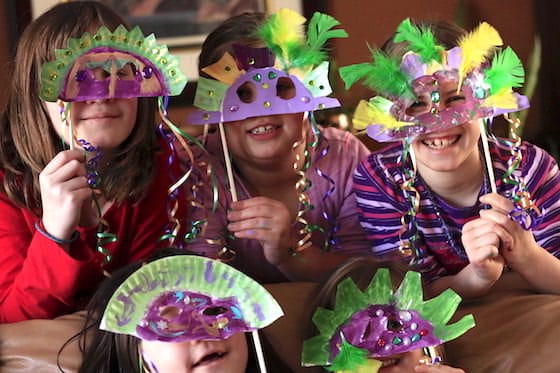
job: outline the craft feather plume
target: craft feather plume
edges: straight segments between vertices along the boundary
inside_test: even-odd
[[[485,82],[489,84],[491,88],[491,93],[495,94],[504,88],[521,87],[524,82],[525,74],[523,66],[521,61],[514,51],[509,47],[500,52],[498,52],[492,61],[491,66],[485,72]]]
[[[365,85],[371,88],[380,94],[394,96],[413,98],[414,96],[409,84],[409,77],[400,69],[400,61],[395,58],[390,57],[379,50],[373,50],[372,55],[373,63],[362,63],[339,68],[340,75],[345,83],[347,89],[361,79]]]
[[[368,357],[368,353],[366,349],[361,349],[350,344],[342,337],[342,344],[339,353],[338,353],[330,366],[325,367],[326,370],[331,371],[355,371],[355,369],[364,364]]]
[[[459,69],[459,82],[458,89],[460,89],[465,76],[475,68],[480,66],[484,62],[497,46],[501,46],[503,43],[498,31],[484,21],[475,30],[464,36],[459,40],[458,45],[460,47],[462,55],[462,60]]]
[[[410,123],[398,121],[390,112],[392,102],[380,96],[377,96],[368,101],[361,100],[358,105],[354,113],[353,121],[355,129],[361,130],[372,124],[382,125],[385,129],[395,129],[410,125]]]
[[[263,40],[265,44],[280,60],[284,70],[288,70],[292,68],[301,68],[318,65],[327,59],[327,54],[323,47],[328,39],[336,37],[340,38],[347,37],[346,31],[339,29],[331,29],[340,24],[337,20],[328,15],[316,12],[313,16],[309,23],[308,29],[307,40],[305,40],[303,30],[304,18],[296,12],[288,9],[281,9],[279,12],[270,16],[265,23],[259,27],[258,34]]]
[[[436,40],[430,28],[414,25],[408,17],[398,26],[396,34],[393,41],[397,43],[406,42],[409,44],[409,50],[417,54],[425,64],[432,61],[442,62],[442,53],[445,49],[436,43]]]

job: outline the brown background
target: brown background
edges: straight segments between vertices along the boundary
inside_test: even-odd
[[[303,0],[304,13],[308,17],[316,10],[329,13],[339,20],[350,35],[349,39],[336,40],[331,45],[334,65],[340,66],[367,61],[369,57],[367,45],[378,46],[393,32],[400,21],[408,16],[417,19],[446,19],[456,21],[467,29],[471,29],[481,21],[487,21],[498,29],[506,45],[510,45],[520,55],[526,66],[533,49],[536,32],[540,34],[543,47],[539,82],[525,126],[524,137],[555,152],[555,148],[547,143],[560,141],[560,127],[556,123],[556,119],[560,114],[560,76],[555,65],[560,53],[560,38],[554,30],[560,17],[560,2],[552,1],[528,0],[427,0]],[[0,105],[4,105],[9,87],[8,82],[13,45],[20,31],[30,20],[30,0],[5,0],[0,7],[0,76],[3,82],[0,86]],[[360,98],[368,98],[370,93],[365,88],[358,85],[347,92],[343,89],[340,79],[334,78],[335,93],[341,100],[344,106],[351,110]],[[180,123],[184,123],[184,115],[192,99],[194,88],[192,82],[183,95],[174,101],[175,105],[170,111],[172,119]]]

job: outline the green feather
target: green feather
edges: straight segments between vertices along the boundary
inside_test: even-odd
[[[345,66],[339,68],[339,73],[342,79],[345,83],[345,89],[349,89],[351,86],[368,75],[372,68],[372,63],[361,63],[357,64]]]
[[[405,42],[409,43],[409,49],[420,56],[421,60],[426,63],[432,61],[442,62],[442,52],[444,48],[436,43],[436,40],[431,30],[426,27],[419,27],[413,24],[409,18],[407,18],[398,26],[396,35],[395,35],[394,40],[396,43]]]
[[[491,67],[485,71],[485,81],[490,85],[492,94],[494,94],[506,87],[520,87],[523,85],[525,76],[524,68],[520,59],[510,47],[509,47],[496,54],[491,63]]]
[[[320,50],[329,39],[334,38],[344,38],[348,36],[347,32],[342,29],[338,29],[332,30],[333,27],[340,25],[340,22],[331,16],[323,13],[315,12],[309,22],[307,37],[307,44],[310,50]]]
[[[372,55],[373,63],[364,63],[342,67],[339,69],[341,77],[345,83],[347,89],[359,80],[363,80],[364,84],[378,93],[384,95],[414,97],[413,93],[409,85],[408,76],[401,71],[399,61],[396,59],[388,56],[379,50],[373,50]]]
[[[351,371],[360,366],[363,365],[367,358],[368,353],[367,350],[356,347],[350,344],[343,338],[340,350],[330,366],[325,367],[326,370],[331,371]]]
[[[275,41],[279,30],[282,30],[281,19],[275,14],[270,15],[266,22],[261,25],[257,31],[258,36],[263,40],[265,44],[279,59],[284,70],[288,70],[294,68],[306,68],[312,66],[316,66],[329,59],[328,54],[324,47],[325,43],[331,38],[343,38],[349,36],[344,29],[331,29],[341,24],[336,19],[326,14],[316,12],[309,22],[307,30],[307,38],[305,42],[291,42],[279,44]]]

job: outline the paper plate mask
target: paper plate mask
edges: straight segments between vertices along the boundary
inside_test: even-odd
[[[252,48],[240,45],[233,45],[233,54],[226,53],[218,62],[201,70],[216,79],[199,78],[194,105],[203,110],[192,112],[187,121],[192,124],[206,124],[242,120],[250,117],[280,114],[296,113],[341,106],[337,99],[325,97],[332,92],[328,78],[328,57],[322,46],[330,38],[348,36],[343,29],[331,29],[340,23],[327,14],[315,13],[310,20],[306,39],[301,30],[305,18],[288,9],[282,9],[278,13],[271,15],[258,31],[267,48]],[[274,67],[275,58],[281,61],[281,67]]]
[[[184,255],[178,255],[157,260],[143,266],[129,277],[116,291],[111,298],[103,315],[100,328],[115,333],[132,335],[143,340],[173,341],[178,342],[188,340],[219,340],[228,338],[234,334],[256,330],[268,325],[284,314],[279,305],[271,295],[259,284],[247,276],[226,264],[207,258]]]
[[[526,109],[529,105],[527,98],[514,92],[512,88],[521,86],[524,81],[524,71],[520,60],[513,50],[508,47],[495,53],[491,61],[488,58],[503,41],[496,30],[485,22],[458,42],[458,46],[448,50],[437,44],[430,28],[414,26],[408,18],[399,25],[394,39],[396,43],[407,42],[407,51],[401,60],[389,56],[378,50],[372,52],[373,62],[341,67],[340,73],[348,88],[357,81],[363,79],[364,83],[379,94],[368,101],[361,101],[355,111],[354,124],[357,129],[367,128],[368,135],[378,141],[393,141],[450,128],[473,119],[490,117]],[[444,82],[455,82],[460,90],[461,99],[457,103],[443,106],[441,101],[444,94],[440,89]],[[416,101],[418,96],[426,107],[423,114],[413,116],[409,110]]]
[[[79,39],[71,39],[68,44],[68,48],[55,51],[56,60],[44,64],[41,73],[42,85],[40,95],[44,101],[55,101],[59,99],[67,102],[97,99],[164,96],[179,95],[188,80],[179,67],[179,59],[169,54],[166,45],[157,44],[154,34],[144,37],[138,26],[130,31],[121,25],[112,32],[103,26],[93,35],[86,33]]]
[[[374,366],[372,359],[385,357],[431,346],[435,346],[458,337],[474,326],[474,318],[469,314],[454,324],[446,325],[454,313],[461,299],[455,292],[449,289],[431,300],[423,301],[421,275],[416,272],[408,272],[397,291],[393,293],[389,270],[379,269],[367,289],[360,291],[351,279],[347,278],[337,286],[335,310],[318,308],[313,316],[313,321],[321,334],[304,341],[301,361],[304,366],[325,366],[328,371],[357,371],[365,366]]]

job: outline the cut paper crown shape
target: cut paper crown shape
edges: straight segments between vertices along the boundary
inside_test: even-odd
[[[41,98],[47,101],[63,100],[68,102],[98,99],[167,96],[179,95],[188,80],[179,68],[179,59],[168,52],[167,46],[157,43],[154,34],[144,37],[140,28],[136,27],[130,31],[120,24],[113,33],[103,25],[95,34],[86,33],[79,39],[70,39],[67,48],[55,51],[55,60],[44,64],[41,73],[42,86],[40,93]]]

